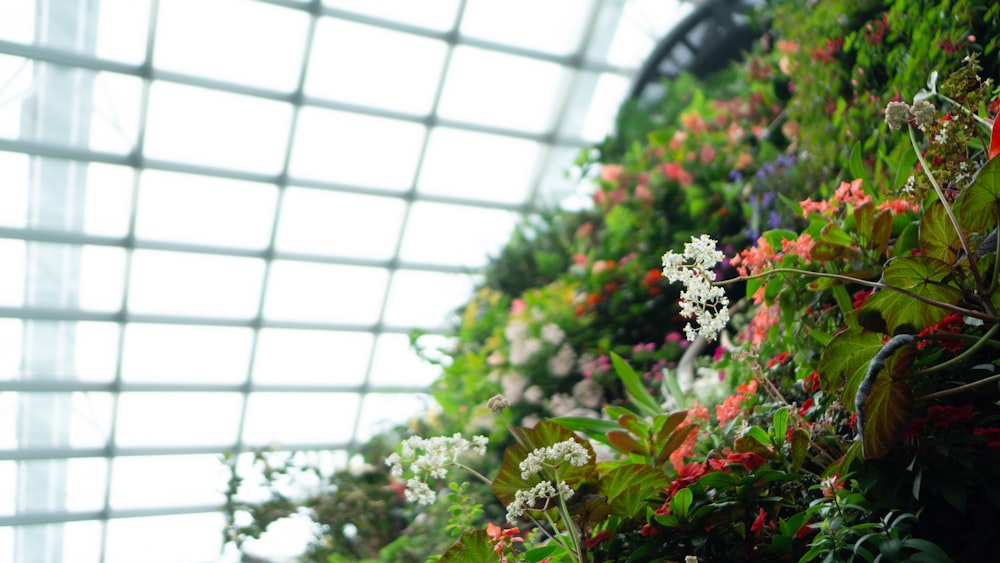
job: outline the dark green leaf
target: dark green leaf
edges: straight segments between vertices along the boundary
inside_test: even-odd
[[[613,469],[599,480],[599,494],[605,496],[613,514],[625,517],[645,513],[644,506],[652,504],[657,505],[662,503],[661,491],[670,485],[670,480],[663,471],[646,465],[630,464]]]
[[[881,335],[866,330],[858,326],[852,326],[835,336],[822,354],[818,367],[818,371],[821,387],[825,393],[840,393],[844,404],[853,405],[856,391],[868,368],[870,361],[883,345]]]
[[[863,451],[866,459],[881,458],[899,443],[912,418],[913,402],[912,389],[904,378],[912,366],[915,358],[915,346],[907,345],[902,347],[887,358],[884,368],[879,373],[870,393],[864,403]]]
[[[473,532],[466,532],[438,559],[438,563],[480,563],[497,559],[497,555],[493,550],[488,533],[484,530],[477,530]]]
[[[949,218],[943,205],[939,200],[935,199],[926,207],[921,220],[919,230],[919,242],[922,255],[940,260],[950,264],[954,262],[961,245],[959,236]]]
[[[595,466],[593,449],[589,442],[580,438],[566,427],[552,421],[542,421],[533,428],[513,428],[519,442],[505,449],[503,461],[491,487],[495,495],[505,506],[514,500],[517,491],[530,488],[543,480],[553,480],[549,470],[543,470],[541,474],[532,475],[526,480],[521,477],[520,463],[525,460],[531,451],[571,439],[581,444],[589,453],[591,462],[581,467],[576,467],[567,462],[562,462],[559,466],[559,479],[566,481],[570,487],[575,487],[586,480],[593,473]]]
[[[932,300],[951,305],[957,304],[961,297],[959,289],[945,282],[952,270],[949,264],[940,260],[924,256],[910,256],[892,259],[888,262],[883,273],[883,282],[888,286],[908,291]],[[892,335],[903,333],[914,334],[942,320],[947,312],[940,307],[925,303],[910,296],[895,291],[883,289],[873,294],[860,309],[864,314],[875,315],[885,321],[885,331]]]

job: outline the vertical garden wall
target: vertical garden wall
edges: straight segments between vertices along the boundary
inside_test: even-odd
[[[485,272],[484,283],[463,310],[432,392],[440,408],[365,446],[366,471],[339,474],[317,495],[302,500],[277,492],[268,504],[232,502],[231,513],[251,513],[255,523],[226,530],[235,540],[257,535],[269,523],[303,507],[324,525],[311,554],[318,561],[553,561],[986,561],[993,557],[989,539],[1000,524],[1000,421],[998,212],[1000,201],[1000,140],[992,135],[998,107],[998,7],[990,2],[915,1],[808,2],[775,0],[752,16],[753,46],[734,64],[704,77],[683,72],[663,84],[663,95],[623,105],[616,135],[581,156],[577,164],[594,177],[593,206],[583,211],[547,210],[528,219]]]

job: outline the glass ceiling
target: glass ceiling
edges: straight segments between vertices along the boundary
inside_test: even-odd
[[[333,450],[333,465],[344,465],[351,447],[426,407],[426,388],[438,373],[410,351],[407,333],[421,327],[430,343],[443,343],[453,309],[466,301],[489,254],[498,250],[521,215],[539,204],[577,205],[586,200],[580,178],[565,174],[580,149],[603,138],[640,65],[658,39],[692,7],[672,0],[379,0],[2,0],[0,9],[0,561],[213,561],[220,555],[225,473],[218,454],[259,448]]]

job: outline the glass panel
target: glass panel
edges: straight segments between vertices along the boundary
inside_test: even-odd
[[[13,227],[24,227],[26,223],[26,217],[28,201],[29,168],[30,164],[28,155],[8,152],[0,152],[0,167],[4,172],[4,189],[0,190],[0,226]],[[5,97],[5,91],[0,88],[0,136],[4,127],[4,119],[2,105],[2,101]],[[0,79],[2,81],[4,58],[0,55]],[[6,259],[2,263],[7,264]]]
[[[76,324],[75,345],[76,372],[72,375],[78,380],[98,382],[105,382],[112,381],[115,377],[117,367],[120,324],[108,322],[81,322]]]
[[[396,198],[360,195],[325,190],[301,188],[287,188],[283,198],[275,248],[281,251],[371,259],[376,260],[391,258],[395,251],[405,210],[405,203],[400,199]]]
[[[250,394],[243,439],[248,445],[257,447],[277,444],[291,447],[308,444],[326,444],[333,445],[347,443],[351,436],[361,396],[354,393],[257,393]]]
[[[22,240],[0,239],[0,264],[3,264],[4,275],[0,276],[0,306],[19,307],[24,306],[25,292],[25,255],[26,245]]]
[[[287,261],[276,261],[272,264],[264,310],[265,318],[287,320],[366,324],[375,323],[378,319],[379,309],[383,299],[388,272],[380,268],[329,265]]]
[[[154,171],[144,171],[141,178],[136,224],[136,236],[141,239],[165,240],[196,244],[253,248],[265,248],[269,242],[278,188],[273,185],[185,174]]]
[[[135,177],[134,168],[97,163],[87,163],[87,183],[85,199],[84,231],[89,234],[124,237],[128,232],[131,218],[132,195]]]
[[[100,563],[102,524],[97,521],[83,521],[54,524],[0,528],[0,560],[7,562],[23,560],[14,558],[16,548],[15,535],[20,535],[37,544],[28,547],[34,548],[22,550],[19,556],[27,556],[26,561],[49,561],[65,563]],[[51,548],[44,554],[39,546],[45,546]],[[60,542],[51,541],[60,537]],[[62,549],[55,549],[58,545]],[[52,557],[47,559],[42,557]]]
[[[422,193],[457,197],[465,199],[517,204],[525,203],[530,193],[541,150],[539,143],[520,139],[470,132],[447,128],[434,128],[431,132],[427,151],[418,183],[418,191]]]
[[[37,435],[19,436],[19,429],[23,423],[32,425],[37,429],[51,428],[51,432],[44,436],[45,447],[90,448],[101,448],[106,445],[110,428],[111,410],[111,397],[110,393],[87,392],[65,393],[29,393],[1,392],[0,397],[0,449],[15,449],[32,445],[31,440]],[[60,417],[55,419],[53,413],[60,413]]]
[[[436,329],[442,327],[454,313],[456,309],[464,304],[472,293],[474,286],[472,278],[466,275],[406,270],[399,270],[394,273],[383,320],[385,324],[395,327],[419,327],[427,329]]]
[[[65,494],[63,510],[70,512],[89,512],[103,509],[108,461],[104,458],[73,458],[75,459],[50,460],[0,461],[0,514],[13,515],[16,511],[18,480],[18,475],[43,475],[52,470],[65,476]],[[8,561],[1,557],[0,561]]]
[[[694,9],[694,4],[680,0],[628,0],[622,9],[622,15],[617,20],[617,25],[610,43],[603,57],[608,64],[630,68],[639,68],[655,47],[656,43],[678,24],[688,14]]]
[[[115,440],[116,445],[120,447],[206,446],[230,447],[236,442],[242,398],[238,393],[201,393],[127,392],[120,395]]]
[[[22,43],[31,43],[34,39],[35,19],[36,8],[36,0],[6,0],[0,4],[0,39]]]
[[[248,318],[256,316],[265,262],[257,259],[147,250],[138,250],[133,253],[128,307],[131,312],[142,313],[237,318]]]
[[[368,364],[373,338],[370,333],[332,331],[273,329],[264,329],[260,332],[255,359],[253,380],[255,384],[283,384],[288,385],[301,384],[351,386],[363,384]]]
[[[146,324],[126,324],[122,364],[122,380],[129,382],[159,382],[185,384],[240,383],[246,380],[253,332],[248,328]]]
[[[98,5],[100,9],[97,36],[97,55],[102,58],[107,58],[132,63],[140,63],[145,60],[147,37],[149,28],[150,0],[100,0]]]
[[[542,2],[531,0],[507,0],[501,3],[490,0],[467,0],[463,13],[460,31],[463,37],[470,37],[560,55],[569,55],[577,51],[593,8],[593,0],[549,0]]]
[[[304,11],[288,9],[259,2],[248,2],[244,0],[172,0],[159,3],[154,66],[163,69],[256,86],[291,91],[298,82],[309,17]]]
[[[367,393],[362,404],[362,412],[359,422],[357,440],[364,441],[378,433],[399,425],[404,425],[413,417],[426,411],[428,406],[432,401],[431,397],[425,394],[403,393]]]
[[[79,305],[82,310],[113,312],[121,309],[124,294],[125,272],[125,250],[121,248],[93,246],[88,245],[82,247],[79,286]]]
[[[566,68],[553,63],[469,47],[457,46],[453,52],[438,111],[441,118],[537,133],[547,132],[554,124],[556,105],[568,85],[569,74]]]
[[[420,358],[410,344],[409,338],[406,334],[392,333],[386,333],[378,335],[369,383],[372,388],[387,387],[402,387],[421,388],[428,387],[441,373],[441,368]],[[417,342],[422,346],[426,346],[427,354],[440,359],[440,354],[435,354],[434,349],[445,346],[450,340],[438,335],[423,335]]]
[[[178,455],[119,457],[113,460],[113,479],[111,484],[110,505],[113,510],[163,507],[220,505],[225,501],[223,493],[227,482],[227,471],[217,454],[204,455]]]
[[[353,104],[382,108],[421,115],[430,113],[442,70],[447,47],[444,42],[332,18],[322,18],[318,23],[305,86],[305,94]]]
[[[408,189],[412,183],[425,131],[424,127],[417,123],[361,115],[309,107],[303,107],[297,123],[294,147],[290,167],[291,173],[294,177],[400,191]]]
[[[324,5],[335,8],[410,25],[442,31],[450,30],[454,26],[459,6],[459,0],[436,0],[432,2],[416,3],[411,0],[381,0],[375,3],[368,0],[323,0]]]
[[[146,157],[267,174],[277,174],[282,168],[291,116],[291,106],[285,103],[154,80],[151,86],[146,138],[144,148]]]
[[[222,549],[222,529],[226,525],[221,513],[215,513],[116,519],[110,520],[107,525],[107,543],[104,563],[134,563],[139,555],[144,563],[199,563],[216,560]]]
[[[18,319],[0,319],[0,380],[20,379],[22,347],[22,321]],[[2,257],[0,257],[0,263],[4,263]]]
[[[134,149],[137,135],[142,83],[140,78],[105,72],[98,72],[46,63],[28,62],[20,58],[0,55],[0,121],[0,138],[48,143],[56,145],[126,154]],[[40,97],[40,91],[59,91],[72,92],[62,96]]]
[[[412,205],[407,224],[406,234],[403,238],[400,259],[405,262],[479,267],[485,264],[488,255],[496,255],[507,241],[517,219],[515,214],[507,211],[455,205],[417,202]]]

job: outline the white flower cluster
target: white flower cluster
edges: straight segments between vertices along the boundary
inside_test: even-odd
[[[555,485],[549,481],[543,481],[528,490],[518,490],[515,494],[515,500],[507,505],[507,520],[511,525],[515,525],[518,518],[522,516],[525,511],[532,508],[541,500],[545,500],[542,510],[548,508],[548,500],[558,497],[568,501],[575,493],[564,480]]]
[[[684,253],[678,255],[669,250],[662,258],[664,276],[671,282],[683,282],[687,288],[680,293],[681,315],[686,318],[694,318],[699,326],[696,331],[689,322],[684,328],[688,340],[694,341],[699,334],[711,342],[724,329],[730,318],[728,309],[729,301],[722,287],[711,285],[717,274],[711,269],[724,260],[722,252],[715,249],[716,241],[707,235],[702,235],[698,238],[692,237],[690,243],[686,243]]]
[[[522,472],[521,477],[526,480],[541,471],[546,462],[551,466],[555,466],[565,460],[577,467],[585,466],[590,460],[590,455],[584,447],[573,439],[568,439],[548,447],[543,447],[534,450],[518,465]]]
[[[409,462],[409,468],[413,475],[406,483],[405,497],[408,501],[426,505],[432,504],[437,497],[426,483],[426,479],[431,478],[441,479],[447,476],[447,467],[454,464],[463,452],[471,451],[481,455],[485,455],[488,439],[484,436],[474,436],[471,441],[464,438],[459,432],[450,437],[442,436],[427,438],[415,436],[409,438],[402,443],[401,453],[393,453],[386,458],[385,462],[390,468],[391,475],[402,478],[404,471],[403,462]]]

